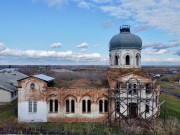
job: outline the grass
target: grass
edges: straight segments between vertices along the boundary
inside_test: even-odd
[[[86,131],[86,133],[89,132],[93,132],[105,134],[103,133],[107,132],[105,133],[117,134],[121,135],[122,133],[122,131],[117,127],[110,127],[106,124],[108,123],[87,123],[56,123],[50,122],[42,123],[39,122],[35,123],[26,123],[26,125],[30,128],[39,128],[54,129],[59,129],[67,131],[75,131],[82,132]],[[7,120],[13,120],[17,121],[16,112],[15,114],[16,103],[12,103],[12,104],[0,106],[0,128],[2,123],[9,121]]]
[[[176,83],[170,82],[165,82],[161,81],[160,84],[161,86],[171,90],[172,91],[180,93],[180,85]]]
[[[161,107],[161,116],[159,117],[163,117],[163,116],[165,112],[166,114],[167,117],[175,117],[179,119],[180,119],[180,99],[179,99],[176,97],[168,94],[162,93],[161,92],[160,101],[163,101],[166,97],[166,104],[165,104],[164,103]],[[165,111],[164,108],[165,106],[166,105],[166,113]]]
[[[1,122],[9,118],[15,118],[16,117],[15,114],[15,105],[13,104],[8,104],[10,105],[6,105],[0,106],[0,125],[1,123]]]
[[[46,123],[29,123],[28,125],[32,128],[39,128],[41,127],[49,129],[62,129],[68,131],[72,131],[85,132],[83,131],[90,132],[103,133],[107,132],[105,133],[118,134],[122,134],[122,132],[120,128],[116,127],[110,127],[106,124],[100,123],[52,123],[48,122]]]

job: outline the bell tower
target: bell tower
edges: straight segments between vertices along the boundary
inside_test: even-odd
[[[140,37],[131,33],[130,32],[130,26],[126,25],[124,25],[120,27],[120,33],[112,37],[109,43],[109,58],[110,68],[141,68],[141,57],[142,41]]]

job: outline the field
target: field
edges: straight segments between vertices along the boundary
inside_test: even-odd
[[[179,99],[176,97],[168,94],[162,93],[161,94],[161,101],[165,100],[166,98],[166,101],[163,105],[162,103],[161,110],[161,117],[162,119],[165,112],[166,114],[166,118],[171,117],[175,117],[179,119],[180,121],[180,99]]]

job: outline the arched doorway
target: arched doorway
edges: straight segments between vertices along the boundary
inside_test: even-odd
[[[126,65],[130,65],[130,56],[128,54],[125,58],[125,63]]]

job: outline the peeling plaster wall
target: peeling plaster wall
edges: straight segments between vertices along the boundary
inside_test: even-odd
[[[47,87],[47,86],[46,82],[36,78],[31,77],[26,79],[19,81],[18,96],[18,115],[19,121],[36,121],[36,122],[40,121],[47,122],[45,121],[54,122],[102,122],[107,121],[108,113],[99,113],[99,100],[101,99],[106,100],[104,99],[108,100],[108,90],[104,88],[91,88],[87,89],[83,88],[77,88],[69,89],[63,88]],[[73,113],[67,113],[66,110],[66,99],[74,100],[75,102],[75,112]],[[83,113],[82,110],[82,101],[83,99],[90,100],[91,102],[91,112],[87,113]],[[36,113],[29,113],[28,110],[28,101],[31,100],[37,101],[37,108],[38,112]],[[50,112],[50,100],[58,100],[58,112]],[[35,88],[33,90],[30,86],[31,82],[35,84]]]
[[[46,122],[47,120],[47,110],[46,95],[45,90],[47,85],[45,84],[47,83],[39,79],[31,77],[28,78],[23,80],[19,82],[18,83],[18,119],[19,121],[30,122]],[[32,100],[37,102],[37,112],[29,112],[29,100]],[[32,82],[33,83],[35,84],[35,88],[33,89],[32,90],[30,86]]]
[[[99,113],[99,101],[100,99],[104,99],[108,100],[107,96],[108,92],[107,89],[81,89],[83,88],[67,89],[49,88],[48,87],[47,94],[47,101],[49,101],[51,99],[57,99],[59,102],[59,111],[56,113],[48,113],[48,121],[52,121],[71,122],[85,122],[89,121],[94,122],[102,122],[107,120],[108,114],[109,113]],[[75,101],[75,112],[73,113],[67,113],[66,110],[66,102],[65,104],[66,99],[74,99]],[[82,99],[91,100],[91,112],[89,113],[83,113],[82,110]],[[49,107],[49,102],[48,104],[48,109]]]

